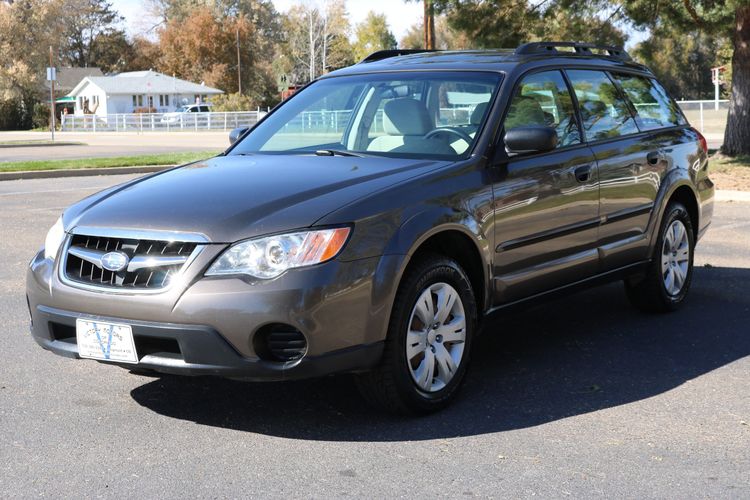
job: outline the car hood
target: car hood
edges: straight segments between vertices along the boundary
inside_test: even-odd
[[[65,212],[65,225],[68,230],[79,227],[125,230],[140,230],[200,233],[213,242],[228,243],[251,237],[310,226],[327,214],[371,193],[446,165],[445,161],[420,160],[377,157],[340,157],[305,155],[255,155],[251,156],[221,156],[158,173],[107,190],[83,200]]]

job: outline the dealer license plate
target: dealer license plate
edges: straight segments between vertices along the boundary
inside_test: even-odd
[[[135,347],[131,326],[78,318],[76,324],[76,333],[79,356],[85,358],[130,363],[138,363],[138,358]]]

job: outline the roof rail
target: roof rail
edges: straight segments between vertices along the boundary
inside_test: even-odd
[[[429,52],[434,52],[433,50],[421,49],[389,49],[387,50],[383,50],[377,51],[369,55],[363,59],[360,63],[365,63],[377,61],[393,57],[404,55]]]
[[[569,42],[530,42],[520,46],[515,50],[515,54],[520,55],[537,55],[541,54],[558,55],[605,56],[626,61],[632,60],[630,56],[624,49],[613,46],[599,45],[591,43]],[[572,48],[574,52],[557,50],[559,48]]]

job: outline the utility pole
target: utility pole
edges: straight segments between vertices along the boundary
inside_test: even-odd
[[[241,71],[240,47],[239,30],[239,25],[236,30],[236,37],[237,59],[237,67],[238,89],[238,94],[242,94]]]
[[[435,35],[434,12],[433,0],[424,0],[424,48],[427,50],[435,50]]]
[[[51,134],[51,138],[54,143],[55,137],[55,130],[56,124],[55,107],[54,90],[55,84],[56,74],[55,68],[53,64],[53,50],[51,45],[49,48],[49,66],[48,73],[47,77],[50,82],[50,112]]]

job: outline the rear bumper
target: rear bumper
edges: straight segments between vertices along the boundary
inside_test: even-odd
[[[139,358],[138,365],[101,361],[132,369],[147,369],[166,374],[189,375],[211,375],[252,380],[276,381],[315,377],[340,372],[364,370],[376,365],[382,353],[383,343],[379,342],[342,349],[317,356],[306,356],[299,360],[285,363],[244,358],[218,332],[207,326],[136,321],[110,317],[96,317],[101,321],[131,324]],[[79,313],[38,305],[33,313],[32,335],[35,341],[42,347],[56,354],[72,358],[79,358],[75,335],[76,319],[83,316]]]

